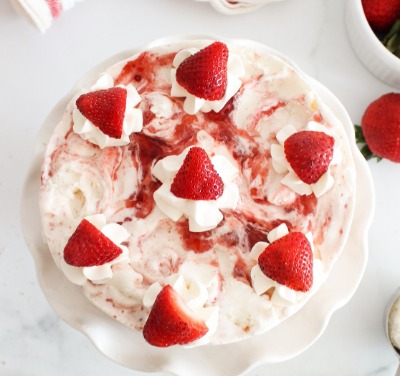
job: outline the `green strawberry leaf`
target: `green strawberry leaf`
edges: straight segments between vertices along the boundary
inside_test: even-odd
[[[383,37],[382,42],[387,49],[396,56],[400,58],[400,19],[398,19],[393,25],[387,34]]]
[[[365,139],[363,133],[362,134],[362,129],[360,125],[354,125],[355,130],[355,134],[356,142],[359,143],[365,143]]]
[[[361,153],[367,161],[371,159],[376,158],[378,162],[383,159],[381,157],[377,156],[371,151],[366,143],[362,130],[362,127],[359,125],[354,125],[356,142],[359,147]]]

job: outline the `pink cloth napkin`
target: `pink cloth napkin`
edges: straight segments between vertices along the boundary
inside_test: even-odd
[[[75,5],[75,3],[83,0],[10,0],[16,10],[24,17],[28,20],[28,22],[34,26],[43,33],[50,27],[54,19],[58,18],[64,11],[69,9]]]

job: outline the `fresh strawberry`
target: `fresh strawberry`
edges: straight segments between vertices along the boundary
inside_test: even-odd
[[[382,44],[394,55],[399,58],[400,58],[400,18],[396,20],[396,21],[390,29],[381,39]]]
[[[265,275],[271,279],[294,290],[305,292],[311,288],[313,281],[313,256],[311,246],[308,240],[304,234],[300,232],[291,232],[268,245],[258,259],[259,266]]]
[[[389,29],[400,16],[400,0],[362,0],[362,4],[366,18],[371,27],[375,31],[385,31]]]
[[[69,239],[64,249],[64,258],[67,264],[78,267],[86,267],[102,265],[113,260],[122,253],[122,249],[114,243],[98,229],[95,226],[85,219],[83,219],[78,226],[75,231]]]
[[[227,46],[221,42],[215,42],[199,51],[182,62],[177,69],[176,74],[177,82],[189,92],[197,97],[212,101],[221,99],[225,94],[227,83],[227,65],[229,52]]]
[[[389,159],[393,162],[400,162],[400,93],[388,93],[375,100],[367,107],[361,120],[361,127],[356,124],[356,142],[362,146],[361,151],[365,158],[369,159],[376,156],[379,160],[383,158]]]
[[[77,107],[82,114],[105,134],[114,138],[121,138],[122,134],[124,117],[126,106],[127,90],[120,87],[113,87],[113,88],[91,92],[81,95],[76,102]]]
[[[284,150],[286,158],[288,162],[294,171],[302,181],[308,184],[312,184],[317,182],[323,174],[327,171],[333,155],[334,138],[322,132],[312,131],[300,131],[290,136],[284,143]]]
[[[395,162],[400,162],[400,93],[388,93],[373,101],[367,108],[362,118],[361,127],[356,126],[356,139],[359,144],[367,143],[360,149],[364,156],[368,159],[372,157],[385,158]]]
[[[175,196],[186,199],[197,200],[216,200],[222,195],[224,187],[223,181],[214,168],[214,167],[205,150],[199,147],[192,147],[186,156],[181,167],[178,171],[171,186],[171,191]]]
[[[148,317],[143,330],[143,335],[146,341],[152,345],[159,347],[166,347],[179,344],[180,345],[188,344],[204,336],[207,332],[208,328],[203,320],[197,317],[195,312],[190,309],[174,289],[170,285],[166,285],[158,295]]]

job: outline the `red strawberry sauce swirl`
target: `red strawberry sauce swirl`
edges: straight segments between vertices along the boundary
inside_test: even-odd
[[[155,162],[167,156],[180,154],[184,149],[197,143],[196,134],[203,129],[214,139],[216,143],[224,145],[230,150],[242,173],[247,167],[253,169],[253,161],[264,160],[266,156],[260,141],[255,141],[254,129],[240,129],[233,123],[230,113],[235,107],[235,97],[231,99],[219,113],[212,112],[189,115],[182,110],[183,99],[170,97],[170,85],[157,79],[157,74],[161,68],[171,69],[174,53],[163,55],[147,52],[143,52],[135,59],[126,64],[119,75],[115,80],[115,84],[131,84],[135,86],[142,98],[140,106],[143,112],[144,123],[143,132],[131,134],[131,144],[128,146],[132,154],[132,159],[136,160],[142,176],[138,189],[126,202],[127,207],[135,208],[135,215],[139,218],[146,218],[154,208],[153,192],[161,185],[152,175],[151,169]],[[284,221],[290,229],[293,225],[287,221],[277,218],[272,222],[268,222],[265,217],[262,221],[250,212],[239,207],[234,213],[224,213],[226,217],[233,215],[238,219],[236,223],[242,227],[247,239],[239,239],[231,232],[220,235],[217,229],[200,233],[189,233],[186,220],[179,221],[176,227],[187,249],[200,253],[211,250],[216,242],[231,247],[240,247],[244,253],[248,253],[257,241],[266,241],[266,235],[272,229]],[[169,138],[164,138],[154,134],[157,130],[157,119],[151,110],[150,104],[146,102],[146,95],[153,92],[164,93],[180,110],[173,114],[172,128]],[[314,215],[317,204],[315,196],[311,195],[299,199],[287,206],[280,209],[286,213],[293,211],[303,216]],[[265,196],[261,199],[256,194],[252,199],[252,189],[248,193],[250,199],[245,201],[254,207],[261,206],[261,213],[267,213],[270,205]],[[259,116],[269,116],[286,104],[279,102],[265,113]],[[266,165],[260,165],[255,164],[253,174],[266,174]],[[245,274],[249,271],[241,267],[239,263],[236,269],[241,279],[247,280]]]

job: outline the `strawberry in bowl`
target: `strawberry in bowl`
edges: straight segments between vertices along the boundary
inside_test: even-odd
[[[354,51],[363,65],[373,74],[379,79],[393,87],[400,88],[400,10],[400,3],[396,0],[355,0],[346,2],[345,20],[348,36]]]

